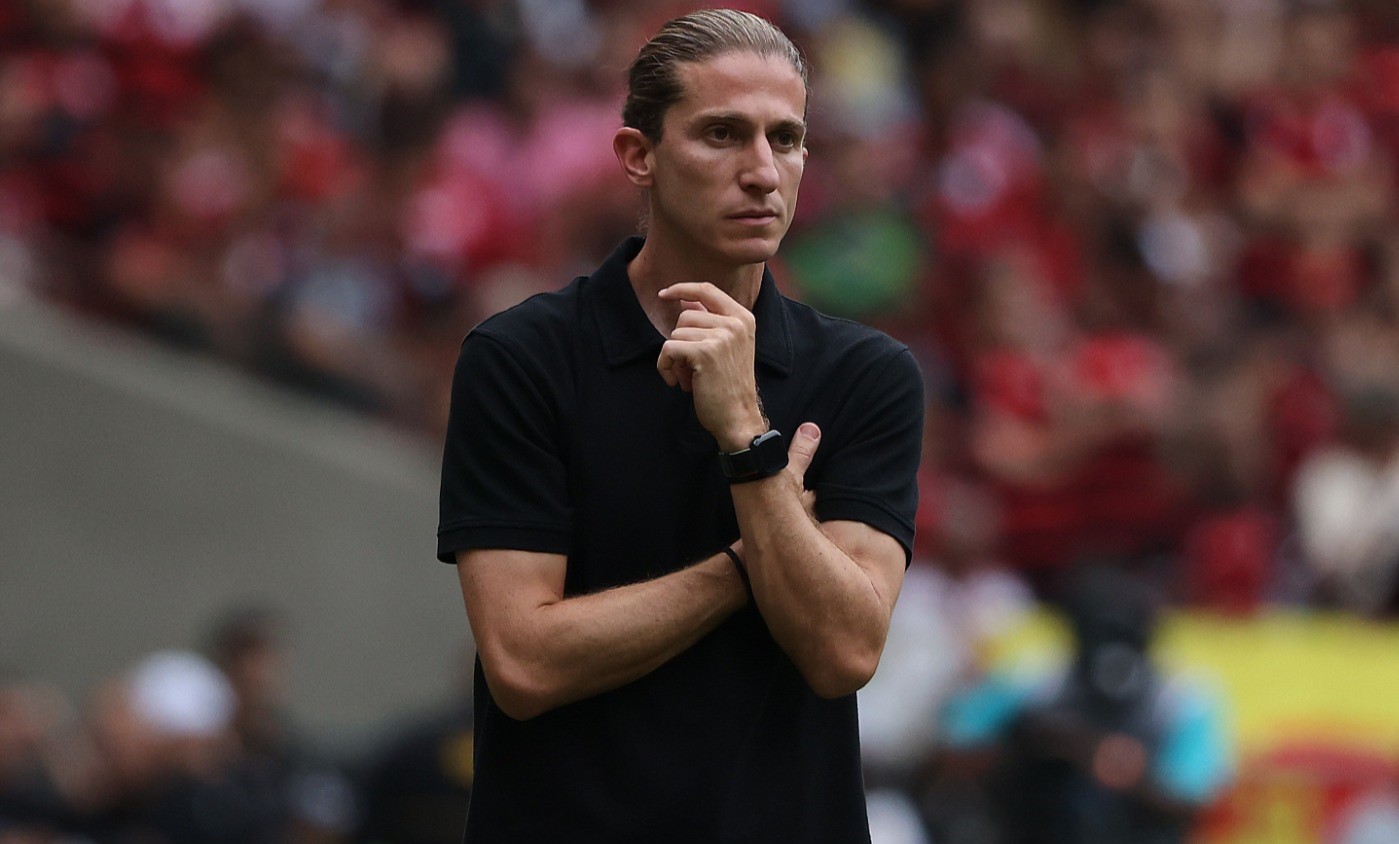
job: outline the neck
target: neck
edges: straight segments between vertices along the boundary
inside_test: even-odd
[[[646,240],[641,250],[628,266],[628,276],[639,301],[647,315],[661,334],[668,338],[678,319],[683,306],[677,301],[662,301],[656,294],[662,289],[680,282],[710,282],[751,312],[760,289],[765,265],[761,263],[735,265],[696,257],[692,251],[674,248],[653,233]]]

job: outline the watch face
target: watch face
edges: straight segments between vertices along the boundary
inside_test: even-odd
[[[772,430],[754,439],[751,450],[758,458],[760,469],[765,472],[765,476],[773,474],[785,468],[787,464],[787,453],[784,439],[780,431]]]
[[[770,430],[754,438],[750,450],[759,450],[766,447],[771,448],[769,444],[775,442],[780,445],[783,439],[781,432],[774,430]]]

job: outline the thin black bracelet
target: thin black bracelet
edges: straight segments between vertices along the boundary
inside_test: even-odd
[[[741,559],[735,550],[731,546],[727,546],[721,550],[729,557],[743,581],[746,590],[751,594],[751,585],[747,571]]]

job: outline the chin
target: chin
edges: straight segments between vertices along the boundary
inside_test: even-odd
[[[722,245],[719,250],[727,260],[735,264],[748,264],[763,263],[772,259],[776,254],[782,238],[780,236],[753,237],[735,241],[731,241]]]

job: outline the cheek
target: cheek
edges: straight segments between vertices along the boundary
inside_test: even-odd
[[[786,164],[784,171],[784,186],[787,193],[791,195],[795,195],[799,187],[804,171],[804,158],[798,158]]]
[[[663,159],[658,159],[655,170],[657,177],[669,183],[680,183],[689,178],[689,174],[696,170],[699,165],[696,154],[688,150],[670,151]]]
[[[702,215],[713,203],[719,201],[725,186],[725,163],[721,157],[693,154],[682,156],[676,156],[669,161],[663,177],[658,178],[657,187],[661,192],[662,198],[675,213],[682,216]]]

